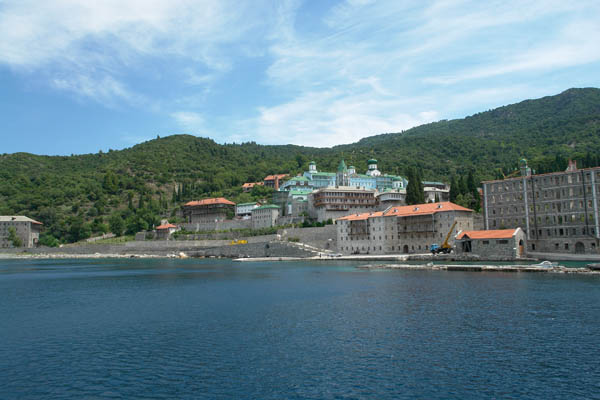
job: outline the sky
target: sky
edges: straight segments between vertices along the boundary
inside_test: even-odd
[[[398,132],[429,122],[463,117],[527,99],[557,94],[571,87],[600,87],[600,1],[506,0],[439,0],[435,1],[315,0],[97,0],[0,0],[0,153],[28,152],[38,154],[65,155],[122,149],[159,136],[186,134],[208,137],[220,143],[294,144],[321,147],[353,142],[380,133]]]

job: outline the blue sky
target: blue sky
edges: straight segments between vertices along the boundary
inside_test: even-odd
[[[220,143],[254,141],[264,144],[296,144],[322,147],[351,142],[380,133],[401,131],[427,122],[462,117],[521,100],[556,94],[570,87],[600,87],[600,1],[491,0],[385,1],[353,0],[340,1],[120,0],[89,1],[73,0],[0,0],[0,153],[74,154],[121,149],[158,136],[186,133],[211,138]]]

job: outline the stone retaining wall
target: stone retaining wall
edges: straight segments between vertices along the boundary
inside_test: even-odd
[[[337,247],[336,230],[335,225],[326,225],[325,227],[305,228],[288,228],[277,231],[281,236],[281,240],[285,241],[289,238],[295,238],[299,239],[299,242],[308,244],[315,247],[336,251]]]

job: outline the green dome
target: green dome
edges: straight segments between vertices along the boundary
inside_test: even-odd
[[[315,161],[312,161],[308,164],[311,165],[316,165]]]
[[[369,159],[367,163],[370,165],[373,164],[377,164],[377,160],[375,159]]]
[[[338,167],[338,172],[343,172],[347,171],[347,168],[345,163],[343,159],[342,159],[339,164]]]

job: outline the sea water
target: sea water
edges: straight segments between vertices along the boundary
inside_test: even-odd
[[[226,260],[115,259],[111,260],[0,260],[0,398],[112,398],[209,399],[232,398],[257,399],[422,398],[426,399],[469,398],[600,398],[600,277],[546,274],[378,270],[357,269],[358,262],[291,262],[237,263]]]

